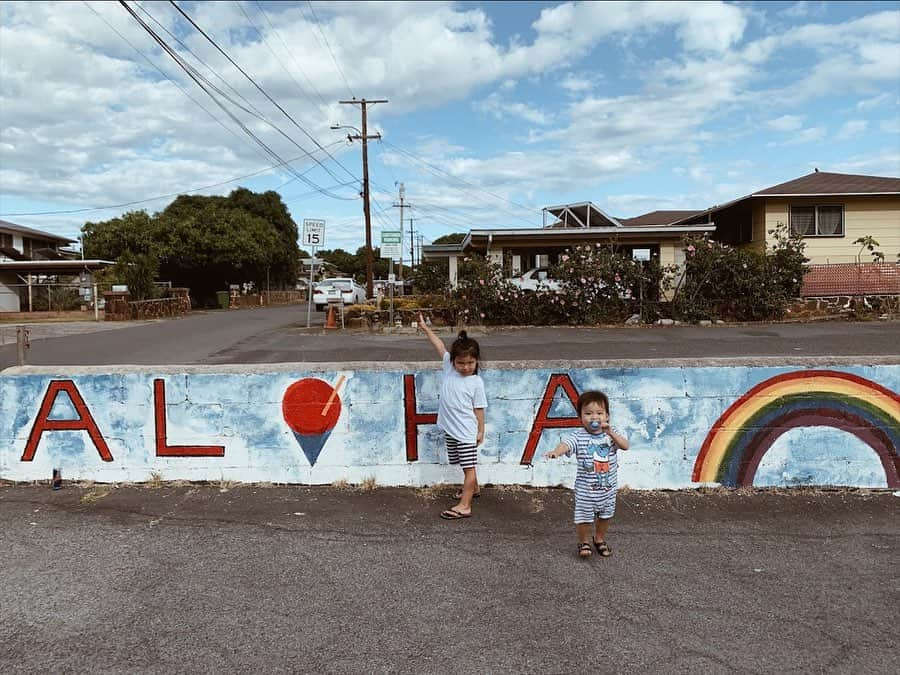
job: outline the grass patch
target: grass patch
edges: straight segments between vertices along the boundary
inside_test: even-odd
[[[108,487],[93,487],[80,497],[80,502],[86,504],[95,502],[105,497],[109,494],[110,490]]]
[[[447,488],[447,483],[436,483],[429,486],[428,485],[416,488],[415,492],[417,496],[428,500],[434,500],[442,497]]]
[[[331,486],[338,489],[349,489],[351,484],[345,479],[340,479],[332,482]]]
[[[153,489],[158,489],[162,487],[163,483],[163,478],[161,472],[151,471],[149,482],[148,480],[146,484],[148,488]]]
[[[376,489],[378,485],[375,476],[370,476],[361,481],[363,482],[359,484],[359,488],[364,491],[371,491]]]

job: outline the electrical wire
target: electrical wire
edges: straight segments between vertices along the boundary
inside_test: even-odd
[[[226,87],[236,96],[242,100],[255,114],[259,119],[264,120],[265,118],[262,112],[257,108],[237,90],[223,77],[213,68],[191,49],[188,45],[175,35],[161,22],[139,2],[133,2],[143,14],[144,14],[169,36],[173,40],[179,44],[183,50],[190,54]]]
[[[280,33],[272,22],[259,1],[260,0],[254,0],[259,12],[262,14],[272,31],[278,38],[286,52],[318,98],[322,104],[323,107],[327,108],[328,104],[325,100],[294,55],[292,51],[282,37]]]
[[[281,166],[279,163],[249,174],[217,183],[181,191],[124,203],[104,206],[79,208],[80,209],[34,212],[0,213],[0,217],[58,215],[66,215],[94,211],[116,209],[178,196],[202,191],[225,185],[266,173]],[[293,182],[297,178],[292,178],[272,190],[276,191]],[[296,157],[287,161],[296,161],[303,157]],[[313,169],[309,168],[304,174]]]
[[[263,150],[266,154],[277,162],[293,175],[311,187],[332,198],[342,200],[355,200],[356,198],[343,197],[323,188],[299,173],[254,133],[229,110],[211,93],[210,88],[236,107],[250,114],[254,114],[242,106],[213,84],[188,63],[158,34],[123,0],[118,1],[126,10],[150,35],[159,45],[213,101],[216,105],[238,125],[244,133],[254,140]],[[320,162],[308,151],[281,132],[308,156],[313,159],[321,166]]]
[[[299,130],[311,140],[318,148],[322,150],[351,177],[359,180],[359,178],[324,148],[319,141],[315,138],[303,127],[238,64],[233,59],[173,0],[169,0],[170,4],[214,47],[269,101]],[[340,180],[328,167],[319,160],[314,160],[336,181]],[[280,133],[290,140],[291,138],[276,128]]]
[[[321,27],[320,22],[311,1],[307,0],[307,3],[314,19],[315,26],[317,27],[325,43],[327,49],[337,70],[344,82],[352,98],[356,99],[356,97],[345,75],[343,70],[338,62],[325,34]]]
[[[541,210],[536,208],[523,205],[508,199],[449,173],[432,164],[410,152],[388,141],[381,141],[410,159],[425,167],[428,172],[440,178],[448,178],[461,184],[466,186],[471,190],[489,195],[493,198],[507,203],[531,214],[542,214]],[[527,221],[524,217],[516,215],[515,217],[524,222],[528,222],[530,227],[534,225],[531,221]],[[492,203],[481,197],[472,195],[486,203]],[[512,216],[513,212],[507,211]]]

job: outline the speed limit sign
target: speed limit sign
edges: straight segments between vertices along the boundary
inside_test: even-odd
[[[325,220],[304,219],[303,224],[303,245],[319,247],[324,245],[324,240]]]

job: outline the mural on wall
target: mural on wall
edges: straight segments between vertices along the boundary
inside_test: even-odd
[[[0,376],[0,477],[15,480],[47,479],[52,469],[63,465],[71,479],[142,481],[156,473],[166,479],[233,480],[322,484],[344,479],[354,483],[370,477],[385,485],[417,485],[456,480],[458,473],[446,464],[442,434],[435,426],[440,373],[428,367],[414,374],[390,369],[315,373],[277,372],[219,373],[209,368],[175,375],[95,373],[65,377],[28,374]],[[565,461],[545,462],[542,453],[555,445],[565,430],[579,425],[574,405],[581,390],[602,389],[610,396],[613,423],[631,438],[632,449],[622,460],[620,480],[634,488],[681,488],[699,484],[746,485],[831,485],[900,487],[900,366],[855,366],[840,370],[737,366],[733,367],[579,368],[564,373],[547,370],[494,366],[484,374],[489,401],[486,417],[486,439],[479,460],[481,482],[553,485],[570,483],[573,473]]]
[[[754,387],[732,404],[715,423],[702,445],[694,466],[692,477],[693,482],[716,482],[728,487],[751,486],[761,459],[780,435],[794,428],[803,427],[830,426],[853,434],[876,452],[884,469],[888,487],[900,487],[900,396],[876,383],[852,374],[826,370],[811,370],[783,374],[768,379]]]
[[[282,412],[284,420],[291,429],[310,465],[315,465],[321,451],[331,434],[340,416],[342,405],[338,393],[346,378],[341,374],[333,387],[319,378],[304,378],[290,385],[284,395],[282,401]]]

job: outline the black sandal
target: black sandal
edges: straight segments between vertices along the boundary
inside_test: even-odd
[[[594,546],[598,554],[602,557],[607,557],[611,556],[612,552],[610,548],[605,541],[597,542],[595,539]]]
[[[590,544],[586,543],[579,543],[578,548],[578,553],[579,557],[584,558],[590,557],[592,555],[591,548]]]

